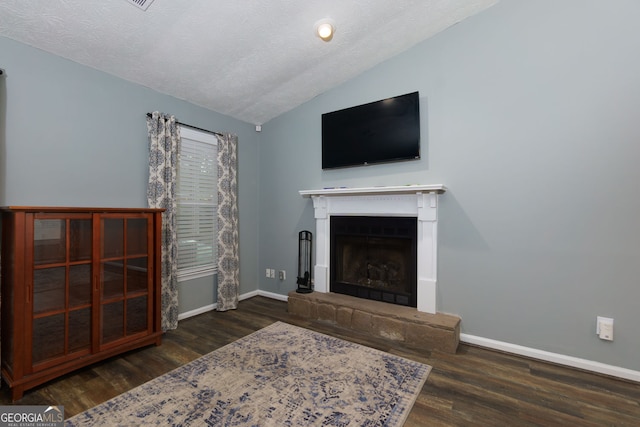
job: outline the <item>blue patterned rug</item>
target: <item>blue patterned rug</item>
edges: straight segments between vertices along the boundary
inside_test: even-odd
[[[65,421],[66,426],[298,426],[402,426],[430,371],[430,366],[360,345],[280,322],[266,327]]]

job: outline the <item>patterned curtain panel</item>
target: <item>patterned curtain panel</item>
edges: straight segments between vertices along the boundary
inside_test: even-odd
[[[178,321],[177,252],[176,204],[175,195],[180,138],[179,128],[176,124],[175,116],[154,112],[147,119],[147,125],[149,137],[149,178],[147,190],[148,204],[150,208],[165,208],[162,219],[162,263],[161,268],[162,282],[161,286],[162,310],[162,331],[177,329]]]
[[[239,244],[237,194],[237,135],[226,134],[222,137],[218,137],[218,275],[217,311],[225,311],[237,308],[239,288]]]

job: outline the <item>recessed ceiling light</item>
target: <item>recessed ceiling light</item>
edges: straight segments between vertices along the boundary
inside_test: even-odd
[[[326,18],[320,20],[316,22],[314,26],[316,34],[319,37],[323,40],[328,42],[332,39],[335,32],[335,24],[330,18]]]

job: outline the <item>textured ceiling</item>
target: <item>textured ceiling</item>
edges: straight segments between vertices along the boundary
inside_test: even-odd
[[[498,0],[250,0],[154,0],[145,12],[124,0],[1,0],[0,5],[0,35],[13,39],[223,114],[254,124],[262,124],[283,113],[336,86],[446,28],[495,4]],[[328,17],[335,22],[337,30],[332,41],[324,42],[313,33],[315,21]]]

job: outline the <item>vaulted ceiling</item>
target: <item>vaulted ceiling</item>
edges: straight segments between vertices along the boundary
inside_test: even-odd
[[[220,113],[254,124],[261,124],[354,77],[381,62],[409,48],[458,22],[496,4],[496,0],[243,0],[1,0],[0,5],[0,36],[4,36]],[[322,18],[330,18],[337,27],[332,41],[325,42],[314,34],[314,24]],[[146,11],[132,3],[147,5]]]

